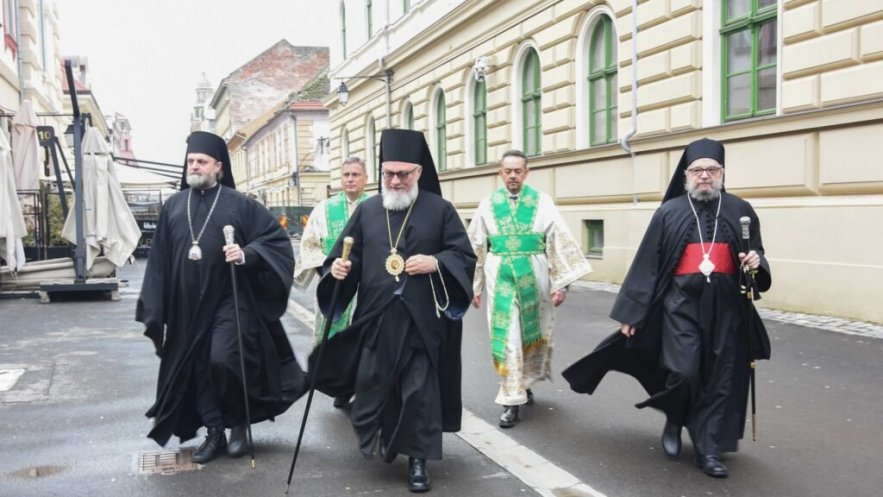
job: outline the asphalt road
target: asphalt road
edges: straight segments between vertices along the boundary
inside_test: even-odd
[[[774,359],[758,363],[758,442],[743,441],[740,452],[725,456],[731,475],[723,481],[707,477],[691,464],[692,449],[685,435],[684,455],[676,462],[665,459],[658,444],[664,416],[632,407],[644,397],[637,383],[623,375],[609,375],[593,397],[571,393],[559,372],[591,349],[616,326],[607,317],[614,295],[575,287],[558,313],[553,382],[535,386],[536,405],[522,409],[522,422],[504,433],[606,496],[878,496],[883,485],[883,402],[879,393],[883,371],[883,340],[835,333],[768,320]],[[252,470],[246,460],[222,458],[196,470],[164,475],[141,474],[142,458],[162,449],[145,437],[150,422],[142,415],[152,402],[158,361],[133,317],[143,262],[123,268],[119,274],[130,281],[119,302],[100,301],[39,303],[36,299],[0,300],[0,388],[6,375],[25,370],[10,389],[0,392],[0,497],[61,496],[284,495],[286,477],[305,401],[300,401],[274,423],[256,424],[257,469]],[[404,485],[406,462],[401,458],[391,465],[361,458],[345,413],[332,409],[328,397],[316,396],[291,493],[304,496],[381,495],[410,495]],[[536,494],[529,486],[455,435],[445,435],[445,460],[429,464],[434,483],[431,495],[499,497]],[[465,408],[494,427],[501,409],[493,403],[498,382],[491,366],[484,309],[466,314],[463,352]],[[309,347],[309,329],[291,314],[283,320],[301,360]],[[293,290],[292,299],[311,309],[311,295]],[[183,454],[175,440],[164,450]],[[182,447],[195,447],[200,440],[191,440]]]

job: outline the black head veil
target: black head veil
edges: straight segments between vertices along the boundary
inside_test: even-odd
[[[193,153],[202,153],[210,156],[222,163],[222,174],[219,182],[223,185],[235,190],[235,183],[233,178],[230,158],[226,143],[221,137],[212,133],[201,131],[197,131],[190,134],[187,139],[187,149],[186,154]],[[180,190],[189,188],[186,179],[187,175],[186,156],[185,154],[185,162],[182,174]]]
[[[723,146],[720,142],[707,138],[703,138],[692,142],[685,148],[678,164],[673,173],[664,197],[663,196],[662,204],[685,193],[684,183],[685,179],[685,172],[688,166],[694,161],[698,159],[707,158],[714,159],[724,167],[725,150]]]
[[[381,135],[379,157],[379,164],[389,161],[397,161],[418,164],[422,166],[422,171],[418,183],[419,189],[441,196],[441,191],[437,173],[428,145],[422,132],[404,129],[383,129]],[[379,184],[382,190],[382,180]]]

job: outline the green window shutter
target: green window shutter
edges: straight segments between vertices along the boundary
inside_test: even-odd
[[[722,27],[720,31],[722,56],[721,101],[723,121],[728,121],[773,114],[776,107],[777,33],[776,0],[722,0]]]
[[[589,114],[589,142],[591,146],[601,145],[615,142],[617,138],[617,93],[617,63],[615,38],[612,20],[606,16],[602,16],[593,29],[590,39],[588,72]]]
[[[479,165],[487,163],[487,112],[486,97],[487,93],[486,84],[484,81],[475,84],[473,99],[474,103],[473,124],[474,134],[475,164]]]
[[[443,92],[439,92],[436,107],[436,117],[437,115],[436,126],[437,166],[438,171],[446,171],[446,110],[445,97]]]
[[[523,135],[524,151],[527,156],[536,156],[541,154],[541,122],[542,118],[541,95],[540,67],[538,55],[535,50],[530,49],[525,57],[522,75],[522,93],[521,97],[522,109]]]

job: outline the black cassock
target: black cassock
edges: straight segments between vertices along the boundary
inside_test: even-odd
[[[740,216],[749,216],[751,248],[761,256],[761,265],[756,276],[757,290],[766,291],[771,283],[769,267],[764,254],[758,219],[750,203],[722,191],[719,224],[715,242],[728,244],[735,274],[711,273],[710,282],[700,273],[674,275],[686,245],[700,241],[695,218],[685,194],[665,202],[654,214],[611,312],[611,319],[638,327],[635,335],[627,339],[618,330],[599,344],[594,351],[565,370],[563,375],[575,392],[592,394],[607,372],[613,369],[634,376],[651,396],[636,407],[653,407],[661,410],[675,422],[688,427],[696,449],[703,454],[717,455],[735,450],[744,430],[748,389],[749,343],[754,347],[750,354],[756,359],[768,359],[770,355],[769,339],[763,324],[753,307],[748,308],[746,300],[739,290],[738,255],[741,250]],[[713,236],[717,200],[706,202],[693,201],[702,227],[702,239],[708,247]],[[749,342],[748,329],[753,331]]]
[[[461,413],[461,373],[460,350],[462,335],[462,317],[472,299],[472,282],[476,260],[461,220],[453,206],[439,196],[420,190],[397,250],[405,260],[415,254],[435,255],[448,293],[445,297],[440,274],[409,276],[402,272],[398,282],[385,270],[385,262],[390,253],[389,232],[394,243],[407,211],[389,211],[389,229],[380,194],[368,199],[357,208],[325,263],[324,276],[317,289],[319,305],[325,315],[329,315],[334,281],[329,272],[331,261],[340,256],[342,237],[351,236],[355,241],[351,255],[352,267],[347,278],[340,282],[340,294],[334,314],[339,314],[358,291],[352,325],[328,341],[320,368],[316,374],[317,389],[332,396],[355,393],[351,411],[351,418],[364,455],[371,458],[378,443],[383,460],[392,461],[398,453],[429,459],[441,459],[441,432],[459,430]],[[440,305],[449,299],[448,308],[437,317],[430,276]],[[310,358],[310,372],[315,372],[316,348]]]
[[[213,356],[209,377],[227,428],[243,423],[245,418],[230,269],[224,258],[224,225],[234,226],[236,243],[243,247],[247,263],[236,266],[239,306],[252,423],[272,418],[284,412],[306,389],[305,374],[298,364],[279,319],[286,310],[294,265],[293,251],[288,237],[267,209],[233,189],[219,186],[206,191],[185,190],[170,197],[163,207],[150,251],[135,318],[146,325],[145,335],[152,340],[161,359],[155,403],[145,415],[154,418],[154,426],[148,436],[164,446],[173,433],[183,441],[193,438],[202,422],[196,406],[194,367],[210,355]],[[187,259],[192,242],[188,221],[188,195],[192,192],[190,208],[194,236],[202,229],[216,196],[221,195],[199,241],[203,256],[199,262]]]

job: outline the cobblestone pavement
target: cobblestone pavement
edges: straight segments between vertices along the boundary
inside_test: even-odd
[[[816,315],[769,309],[757,307],[761,318],[787,323],[842,333],[879,338],[883,338],[883,326],[872,323],[849,320],[830,316]],[[573,285],[587,289],[612,293],[618,293],[621,285],[599,282],[589,282],[579,281]]]

